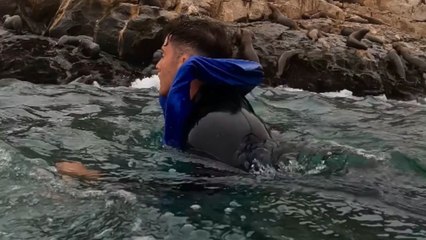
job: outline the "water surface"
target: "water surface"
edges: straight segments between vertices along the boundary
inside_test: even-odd
[[[103,88],[81,85],[55,86],[40,86],[18,81],[2,81],[0,85],[0,210],[0,239],[255,239],[426,239],[426,164],[426,106],[414,103],[397,102],[375,97],[358,98],[324,95],[278,88],[256,88],[249,97],[256,111],[272,129],[275,140],[287,148],[279,173],[267,168],[257,173],[243,174],[225,166],[162,146],[161,139],[163,120],[157,98],[158,92],[152,89]],[[90,168],[105,172],[105,180],[98,182],[87,182],[61,177],[54,169],[54,164],[62,160],[81,161]]]

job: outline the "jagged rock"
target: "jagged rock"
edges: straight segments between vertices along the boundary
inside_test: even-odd
[[[18,4],[16,0],[0,0],[0,18],[7,14],[10,15],[15,15],[17,12],[18,8]]]
[[[356,95],[379,94],[385,93],[387,97],[407,100],[426,95],[424,73],[411,66],[407,66],[406,77],[402,78],[392,70],[392,64],[385,58],[393,42],[410,42],[410,48],[421,56],[425,56],[426,42],[418,36],[426,36],[426,23],[420,22],[426,19],[424,5],[416,5],[415,1],[383,0],[346,0],[338,2],[329,0],[254,0],[250,1],[236,0],[229,1],[217,0],[159,0],[163,9],[147,6],[137,0],[32,0],[22,1],[0,0],[0,14],[19,14],[30,32],[41,34],[46,33],[53,37],[85,35],[91,37],[101,47],[87,48],[79,44],[70,45],[60,48],[52,39],[30,35],[17,36],[5,32],[0,26],[0,78],[10,77],[38,83],[61,83],[78,82],[91,83],[96,80],[102,85],[128,85],[130,80],[142,77],[142,73],[151,74],[155,72],[155,64],[151,62],[153,54],[162,44],[163,27],[171,20],[182,14],[209,16],[226,22],[231,28],[229,33],[235,33],[238,27],[249,30],[254,33],[253,44],[265,71],[265,83],[271,85],[287,84],[291,87],[320,92],[346,89],[350,90]],[[346,47],[346,37],[341,35],[342,28],[358,29],[367,28],[376,39],[366,37],[362,42],[369,48],[363,51]],[[288,18],[295,19],[300,26],[305,29],[288,31],[287,27],[266,20],[271,11],[266,4],[273,1]],[[296,50],[299,54],[287,59],[283,74],[277,77],[277,62],[282,52]],[[316,29],[321,33],[326,32],[326,36],[313,41],[307,37],[307,30]],[[371,17],[368,24],[344,21],[351,16]],[[314,19],[299,19],[304,15],[313,16],[319,12],[322,18]],[[138,66],[134,67],[114,58],[110,54]],[[407,32],[398,31],[395,26]],[[237,24],[233,22],[247,22]]]
[[[24,1],[19,1],[18,9],[21,16],[24,21],[32,33],[40,34],[44,34],[48,27],[52,19],[55,15],[60,5],[61,0],[26,0]]]
[[[426,20],[426,6],[419,1],[415,0],[399,1],[401,0],[364,0],[363,5],[365,6],[355,5],[347,6],[351,9],[361,13],[377,18],[383,21],[390,26],[397,28],[405,32],[418,34],[420,36],[426,36],[426,22],[421,22]]]
[[[295,19],[300,19],[304,13],[316,11],[321,11],[331,17],[335,19],[345,19],[345,12],[340,8],[335,5],[328,2],[324,0],[306,0],[302,1],[296,0],[275,0],[275,2],[279,7],[280,9],[287,17]]]
[[[30,32],[38,34],[43,34],[46,30],[49,24],[56,12],[60,4],[61,0],[27,0],[23,1],[9,0],[0,0],[0,17],[7,14],[12,15],[19,14],[25,24],[28,28]]]
[[[40,84],[66,84],[77,80],[85,79],[85,83],[91,84],[94,80],[103,85],[117,86],[120,85],[129,85],[129,82],[142,75],[137,68],[129,66],[127,63],[116,60],[113,56],[102,52],[97,59],[92,59],[87,57],[75,46],[64,48],[57,46],[57,42],[50,38],[33,35],[15,35],[4,32],[0,34],[0,75],[0,79],[5,78],[14,78]]]
[[[171,19],[177,17],[177,14],[154,7],[143,5],[139,5],[135,2],[127,3],[123,0],[110,2],[105,0],[83,1],[85,0],[67,0],[62,3],[56,16],[50,27],[49,32],[51,36],[59,37],[65,35],[82,35],[93,36],[95,42],[99,44],[102,50],[117,56],[121,59],[140,64],[144,62],[148,62],[153,53],[161,46],[161,31],[164,25]]]
[[[178,15],[174,13],[147,6],[136,6],[132,4],[121,4],[112,10],[111,14],[98,22],[94,36],[95,41],[100,45],[102,50],[118,56],[122,59],[139,64],[145,62],[149,62],[154,52],[161,47],[162,41],[162,31],[164,26],[172,19],[176,18]]]
[[[252,0],[251,4],[245,4],[242,0],[233,1],[223,2],[219,10],[218,19],[227,22],[250,21],[254,21],[264,19],[266,14],[270,12],[269,8],[266,2],[261,0]]]
[[[82,35],[93,36],[94,31],[97,21],[101,19],[105,16],[108,16],[111,11],[120,1],[116,0],[111,1],[103,0],[95,0],[91,1],[81,0],[63,0],[56,14],[52,20],[48,31],[50,36],[55,37],[60,37],[64,35]]]
[[[346,37],[336,34],[328,34],[325,41],[312,42],[303,31],[288,31],[286,27],[277,24],[262,22],[248,24],[241,24],[241,26],[250,30],[255,34],[254,47],[258,53],[265,72],[266,83],[274,86],[284,84],[293,87],[318,92],[338,91],[348,89],[358,96],[384,94],[389,98],[396,98],[406,100],[425,95],[426,89],[422,80],[422,75],[415,71],[407,72],[407,82],[402,82],[398,76],[389,71],[389,64],[385,58],[387,51],[380,44],[373,45],[367,50],[358,50],[346,47]],[[301,50],[301,54],[289,60],[287,69],[280,78],[276,77],[277,61],[282,53],[291,50]],[[405,92],[410,94],[402,94]]]

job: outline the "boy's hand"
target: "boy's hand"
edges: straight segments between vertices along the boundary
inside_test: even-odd
[[[78,162],[59,162],[55,164],[56,170],[57,168],[58,173],[69,176],[79,178],[86,180],[98,180],[100,179],[102,175],[99,171],[95,170],[90,170],[85,167],[82,163]]]

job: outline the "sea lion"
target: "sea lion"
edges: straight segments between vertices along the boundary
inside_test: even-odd
[[[100,48],[99,44],[96,43],[92,40],[84,39],[83,39],[82,38],[80,47],[82,48],[82,53],[87,56],[90,56],[91,58],[95,58],[99,57],[100,52]]]
[[[340,34],[343,36],[348,36],[354,32],[355,30],[351,28],[347,27],[343,27],[345,28],[342,28]]]
[[[386,25],[386,23],[385,23],[379,19],[372,17],[357,13],[355,14],[362,18],[366,19],[369,23],[379,25]]]
[[[309,30],[307,33],[307,37],[310,39],[314,41],[317,41],[320,37],[320,32],[319,30],[314,28],[314,29]]]
[[[401,43],[395,43],[394,42],[393,47],[398,53],[400,55],[409,63],[413,65],[423,72],[426,72],[426,62],[423,60],[413,55],[408,48]]]
[[[369,31],[369,29],[361,29],[359,30],[354,32],[349,35],[347,42],[347,46],[359,49],[366,50],[369,48],[363,43],[361,41]]]
[[[57,45],[59,46],[72,45],[70,46],[80,47],[84,55],[92,58],[96,58],[99,56],[100,52],[100,48],[99,44],[95,43],[91,37],[80,35],[82,36],[68,36],[66,35],[61,37],[58,41]]]
[[[321,11],[316,10],[312,10],[307,12],[306,12],[301,15],[302,19],[311,19],[311,16],[320,12]]]
[[[365,39],[369,40],[369,41],[377,43],[382,45],[384,44],[384,40],[383,40],[379,37],[376,36],[369,33],[365,36]],[[344,27],[343,29],[342,27],[340,34],[343,36],[348,36],[355,31],[354,29],[346,27]]]
[[[366,19],[356,15],[354,16],[352,16],[346,19],[346,21],[352,22],[363,23],[368,23],[370,22]]]
[[[392,49],[388,52],[387,57],[387,58],[395,69],[396,72],[401,79],[406,80],[406,75],[405,66],[401,59],[397,53],[394,49]]]
[[[313,14],[309,17],[310,19],[323,18],[334,18],[331,15],[326,12],[322,11],[320,11],[318,12]]]
[[[295,56],[303,52],[299,49],[295,49],[297,50],[291,50],[283,52],[279,58],[277,64],[277,70],[276,77],[279,78],[280,78],[286,69],[289,60]]]
[[[65,35],[60,38],[59,39],[57,43],[58,46],[62,46],[69,45],[76,46],[76,47],[80,46],[81,40],[83,39],[92,40],[92,38],[88,36],[83,35],[77,36],[71,36]]]
[[[12,16],[8,15],[4,15],[3,17],[4,25],[3,23],[4,28],[11,30],[13,30],[20,34],[21,32],[22,34],[23,27],[23,23],[21,17],[18,15],[14,15]]]
[[[295,30],[299,29],[299,28],[295,21],[292,20],[283,15],[277,7],[271,3],[268,3],[269,8],[271,9],[272,13],[270,16],[273,21],[288,27],[293,30]]]
[[[240,29],[238,38],[239,42],[238,51],[238,56],[239,58],[257,62],[260,63],[259,57],[258,56],[253,46],[253,39],[254,33],[246,29]]]
[[[343,3],[345,3],[358,4],[362,5],[364,4],[364,0],[336,0]]]
[[[384,41],[380,38],[369,33],[364,37],[368,40],[372,42],[373,42],[383,45],[384,43]]]
[[[161,9],[162,5],[161,2],[158,0],[138,0],[138,4],[139,6],[142,2],[143,5],[151,6],[160,7]]]
[[[243,5],[246,6],[247,6],[248,3],[249,7],[253,6],[252,5],[252,0],[241,0],[243,1]]]
[[[304,13],[301,15],[302,19],[310,19],[311,14],[307,13]]]

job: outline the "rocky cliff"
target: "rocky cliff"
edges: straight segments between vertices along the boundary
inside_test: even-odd
[[[0,0],[0,15],[19,15],[22,21],[22,29],[4,21],[5,30],[0,30],[0,78],[15,78],[38,83],[57,83],[64,84],[75,81],[90,83],[96,80],[105,85],[128,85],[133,78],[152,74],[152,55],[162,44],[162,28],[171,20],[182,14],[207,17],[225,22],[236,39],[243,32],[251,32],[252,44],[265,71],[265,83],[271,85],[286,84],[290,86],[318,92],[347,89],[353,91],[355,95],[385,94],[390,98],[408,100],[426,96],[426,41],[426,3],[422,0],[344,0],[336,1],[312,0],[143,0]],[[285,21],[276,18],[272,13],[274,7],[285,17]]]

